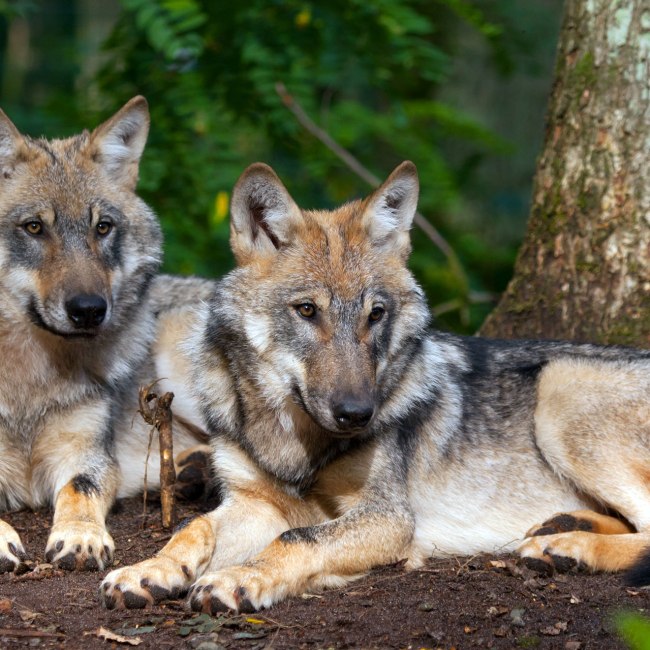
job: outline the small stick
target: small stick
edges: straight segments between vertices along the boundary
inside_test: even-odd
[[[173,527],[175,520],[175,504],[174,489],[176,477],[173,459],[173,444],[171,403],[174,397],[174,393],[168,392],[160,397],[155,393],[150,392],[155,383],[147,387],[141,387],[139,393],[139,411],[145,421],[156,428],[159,433],[160,461],[160,473],[162,520],[162,527],[167,529]]]

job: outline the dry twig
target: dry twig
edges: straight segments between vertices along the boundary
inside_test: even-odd
[[[284,83],[278,82],[275,87],[276,91],[284,104],[293,114],[301,125],[319,140],[355,173],[373,187],[377,187],[381,184],[381,180],[371,172],[358,160],[354,156],[335,141],[330,134],[314,123],[301,106],[288,91]],[[467,278],[464,270],[454,250],[440,233],[420,212],[416,212],[414,222],[429,238],[445,256],[456,274],[467,284]]]
[[[170,528],[174,525],[175,515],[175,505],[174,488],[176,478],[173,457],[172,415],[171,404],[174,397],[174,393],[168,392],[160,397],[155,393],[150,392],[155,383],[147,387],[141,387],[139,393],[139,411],[144,420],[158,430],[159,434],[160,460],[160,479],[162,522],[163,528]]]

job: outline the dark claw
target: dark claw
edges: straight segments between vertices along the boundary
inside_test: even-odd
[[[141,609],[147,606],[149,603],[148,599],[142,596],[141,596],[128,591],[123,593],[123,601],[125,606],[130,609]]]
[[[238,608],[239,612],[244,613],[253,613],[257,611],[250,600],[246,598],[241,601]]]
[[[68,554],[57,560],[55,564],[59,568],[64,570],[69,571],[75,570],[77,566],[76,555],[73,553],[68,553]]]
[[[207,601],[207,599],[205,600],[206,606],[209,602],[209,609],[206,611],[204,608],[205,613],[213,614],[226,612],[230,610],[221,600],[214,596]]]
[[[172,592],[165,588],[161,587],[157,585],[152,585],[147,588],[152,597],[155,603],[163,600],[172,598]]]
[[[558,531],[555,529],[549,526],[543,526],[531,534],[533,535],[531,536],[542,536],[554,534]]]
[[[525,566],[535,572],[544,576],[550,576],[554,573],[554,568],[552,564],[543,560],[538,558],[528,557],[523,557],[522,561]]]
[[[101,598],[102,601],[105,608],[111,610],[116,608],[116,600],[114,596],[112,595],[104,594]]]
[[[578,564],[576,560],[570,557],[549,554],[550,557],[556,570],[561,573],[567,573],[577,568]]]
[[[99,570],[99,565],[97,559],[94,557],[91,557],[87,558],[83,566],[83,570],[90,571],[95,571]]]

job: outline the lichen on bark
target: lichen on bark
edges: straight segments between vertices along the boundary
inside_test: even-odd
[[[480,332],[489,336],[565,338],[650,347],[650,10],[646,0],[568,0],[559,44],[555,84],[550,98],[545,143],[536,172],[528,230],[516,262],[514,276],[496,309],[485,322]]]

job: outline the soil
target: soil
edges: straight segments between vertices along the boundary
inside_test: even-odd
[[[616,633],[613,619],[617,612],[628,610],[644,612],[650,609],[650,591],[624,587],[618,575],[558,574],[545,577],[524,566],[513,556],[432,559],[424,569],[409,572],[399,565],[381,568],[344,588],[294,598],[256,614],[211,616],[187,613],[181,601],[168,601],[147,610],[107,611],[99,606],[97,592],[102,575],[95,572],[64,573],[44,563],[43,554],[52,514],[45,510],[12,512],[4,518],[18,530],[34,563],[29,573],[0,575],[0,648],[42,647],[90,650],[131,647],[126,642],[138,643],[142,649],[189,648],[216,650],[223,648],[459,648],[529,648],[574,650],[626,648]],[[140,498],[122,501],[108,519],[116,544],[116,565],[130,564],[154,554],[171,535],[161,528],[159,505],[149,504],[147,518],[143,517]],[[210,507],[209,502],[181,504],[180,518],[192,516]],[[104,640],[102,629],[119,636],[117,640]]]

